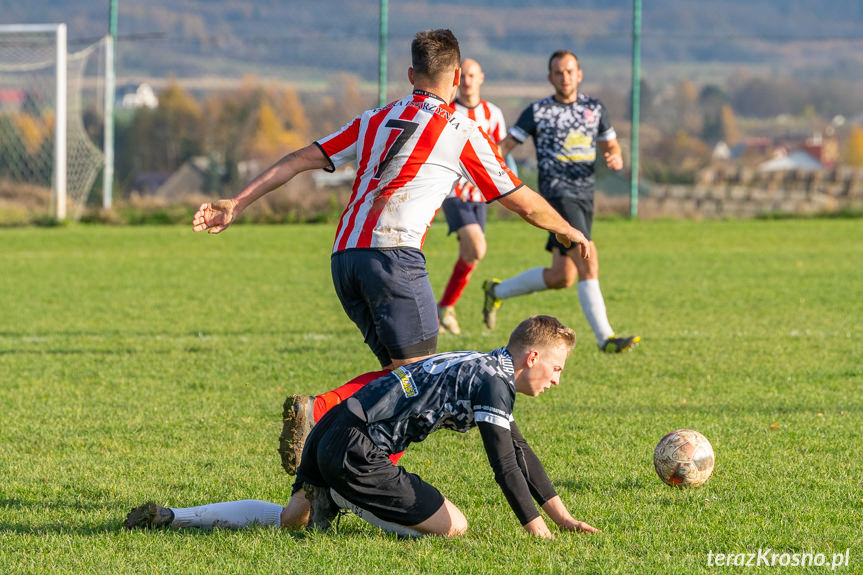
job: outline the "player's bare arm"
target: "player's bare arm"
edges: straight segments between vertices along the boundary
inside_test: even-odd
[[[202,204],[193,217],[193,231],[206,231],[213,234],[219,233],[231,225],[238,215],[247,207],[259,198],[285,184],[299,173],[313,169],[327,168],[331,162],[317,145],[312,144],[285,156],[259,175],[233,198]]]
[[[498,147],[501,157],[506,157],[516,146],[520,144],[515,138],[508,134],[498,143]]]
[[[547,230],[556,234],[559,241],[568,247],[572,242],[580,245],[580,254],[583,259],[588,259],[590,255],[590,243],[581,232],[573,227],[541,196],[527,186],[523,186],[514,192],[500,198],[500,204],[512,211],[534,226]]]
[[[559,496],[555,496],[544,504],[543,503],[542,508],[560,529],[590,533],[598,533],[602,531],[582,521],[575,520],[566,508]]]
[[[623,169],[624,163],[623,165],[622,149],[617,139],[598,142],[599,147],[603,155],[608,168],[615,171]]]

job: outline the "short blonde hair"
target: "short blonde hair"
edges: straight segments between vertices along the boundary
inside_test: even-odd
[[[507,347],[511,354],[516,355],[524,352],[532,348],[547,348],[557,346],[564,346],[569,354],[576,344],[576,334],[574,330],[564,325],[555,317],[544,315],[537,315],[523,320],[511,333]]]

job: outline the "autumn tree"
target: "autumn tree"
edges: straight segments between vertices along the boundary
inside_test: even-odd
[[[190,158],[201,153],[200,127],[202,123],[202,116],[200,108],[196,101],[177,84],[173,83],[164,90],[159,93],[159,106],[154,109],[141,108],[137,110],[128,128],[128,133],[124,135],[121,154],[125,156],[120,163],[133,172],[148,171],[173,171]]]
[[[720,131],[721,139],[730,146],[735,145],[739,140],[739,135],[734,112],[731,106],[727,104],[722,106],[720,114]]]
[[[844,163],[851,166],[859,167],[863,167],[863,127],[855,124],[851,129],[845,144],[844,157]]]
[[[706,142],[715,143],[724,139],[722,124],[722,111],[724,106],[728,104],[728,97],[722,88],[714,84],[708,84],[701,89],[698,98],[698,105],[702,115],[702,137]]]
[[[681,129],[675,133],[663,136],[658,142],[652,153],[645,161],[645,176],[655,181],[678,182],[693,181],[695,172],[710,162],[710,150],[704,142]]]
[[[675,90],[675,107],[677,111],[679,120],[678,128],[690,134],[701,132],[701,118],[698,112],[698,94],[697,90],[692,82],[685,80],[678,83]]]

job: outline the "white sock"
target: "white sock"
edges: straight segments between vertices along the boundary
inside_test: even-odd
[[[339,494],[334,489],[330,489],[330,493],[335,503],[342,509],[348,509],[358,517],[376,526],[389,533],[394,533],[403,537],[423,537],[423,533],[406,526],[386,521],[378,517],[372,513],[351,503]]]
[[[196,527],[208,530],[215,527],[233,529],[240,529],[255,523],[268,526],[280,526],[280,516],[284,506],[273,503],[257,500],[243,500],[238,501],[215,503],[201,506],[185,508],[169,508],[174,512],[173,528]]]
[[[527,270],[518,275],[503,281],[495,287],[494,292],[496,297],[500,299],[506,299],[548,289],[543,279],[543,268],[539,267]]]
[[[584,314],[595,335],[598,345],[602,345],[607,338],[611,337],[614,333],[609,323],[603,297],[600,288],[598,279],[590,279],[578,282],[578,292],[579,300]]]

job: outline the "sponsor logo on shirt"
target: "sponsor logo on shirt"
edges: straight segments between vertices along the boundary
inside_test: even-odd
[[[564,162],[575,162],[594,161],[596,156],[592,138],[576,130],[572,130],[568,135],[564,143],[564,151],[556,156],[559,161]]]
[[[419,391],[410,372],[402,368],[398,368],[392,372],[400,381],[405,397],[410,398],[417,396]]]

